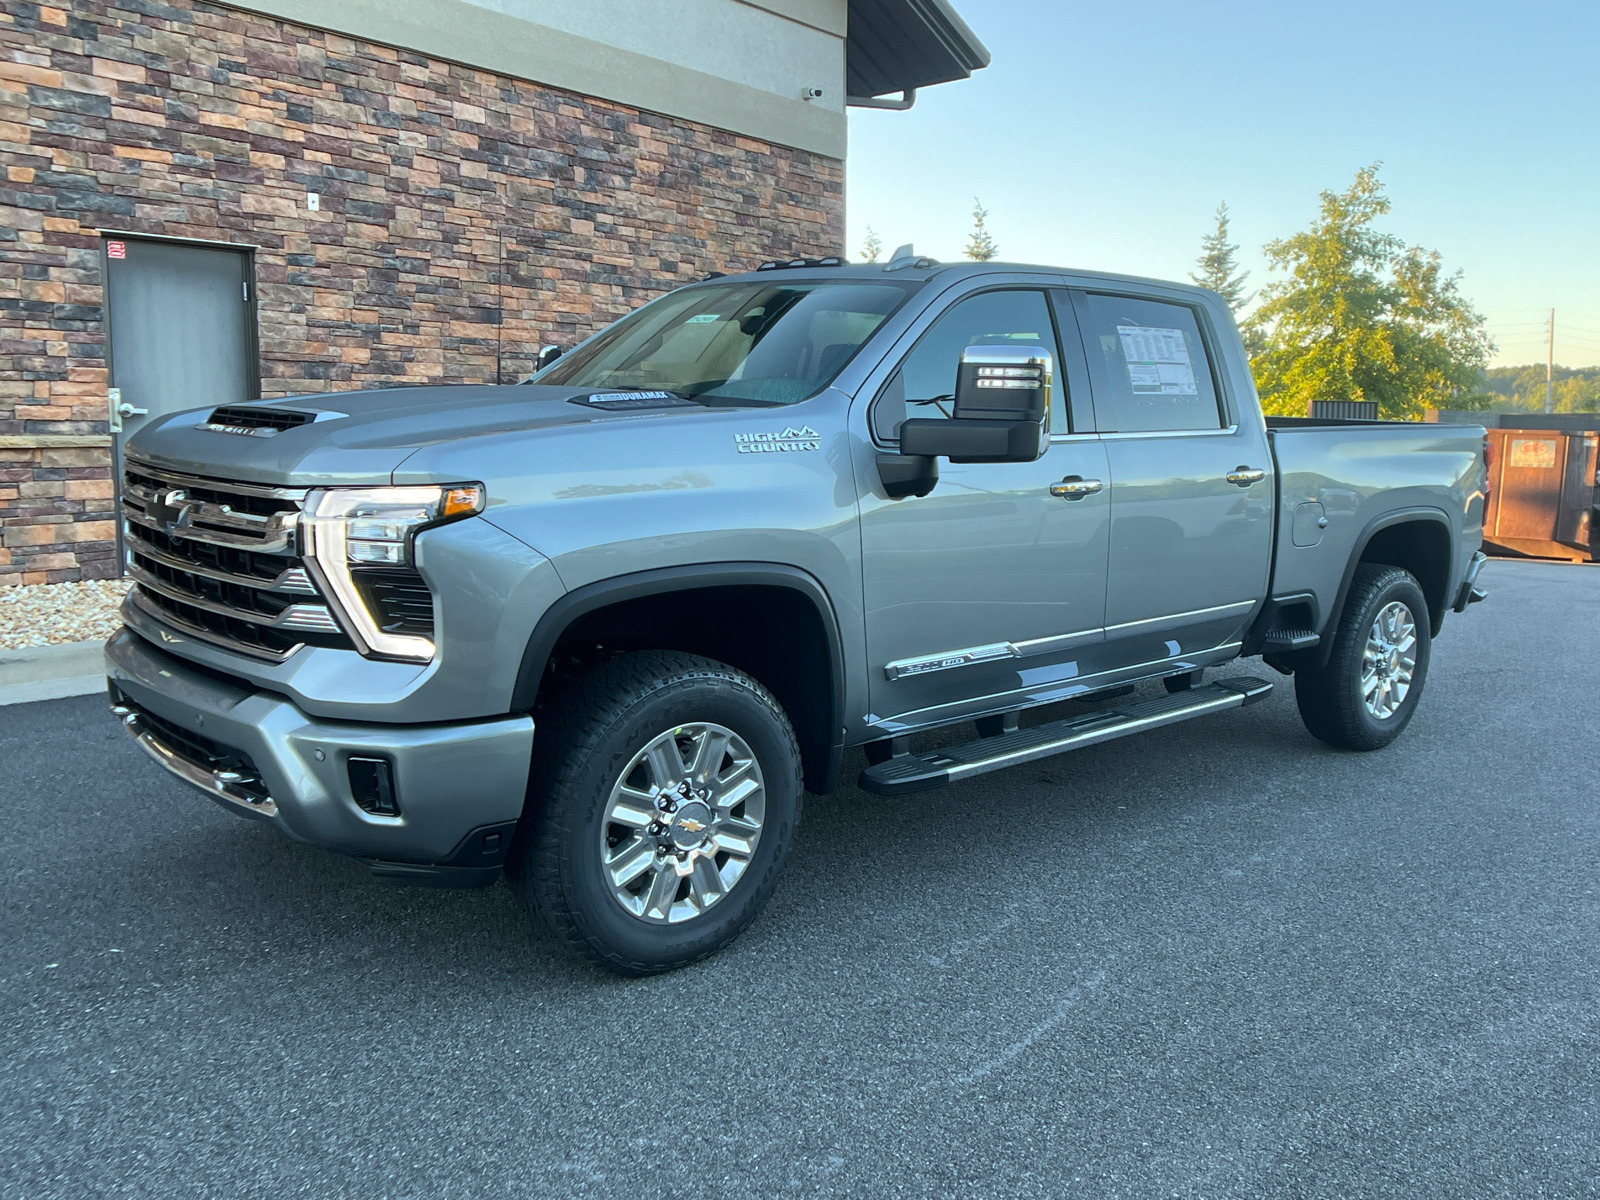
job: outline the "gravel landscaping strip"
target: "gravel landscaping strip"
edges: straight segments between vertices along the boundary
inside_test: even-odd
[[[131,584],[125,580],[95,580],[73,583],[43,584],[0,588],[0,650],[24,648],[109,638],[120,625],[118,610]]]

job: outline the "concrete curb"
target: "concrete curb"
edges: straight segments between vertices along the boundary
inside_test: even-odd
[[[100,640],[0,651],[0,706],[97,693],[105,689],[104,642]]]

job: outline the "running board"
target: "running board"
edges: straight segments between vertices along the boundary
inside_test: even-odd
[[[968,778],[1216,712],[1249,705],[1264,699],[1272,692],[1272,683],[1251,677],[1238,677],[1216,681],[1198,688],[1123,705],[916,755],[901,755],[865,769],[858,780],[861,789],[884,796],[903,795],[937,788]]]

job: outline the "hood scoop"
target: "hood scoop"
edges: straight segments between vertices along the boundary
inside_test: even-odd
[[[312,412],[245,405],[218,407],[198,427],[210,431],[257,437],[271,437],[280,432],[306,424],[343,417],[348,414],[333,412]]]

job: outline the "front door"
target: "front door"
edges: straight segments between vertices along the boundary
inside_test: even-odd
[[[1081,374],[1081,356],[1064,372],[1051,308],[1043,290],[1011,289],[978,293],[954,304],[920,338],[876,398],[872,418],[879,438],[892,439],[904,417],[948,417],[962,349],[979,344],[1043,345],[1056,357],[1051,400],[1053,436],[1047,453],[1035,463],[955,464],[940,460],[940,481],[927,497],[863,502],[862,531],[870,699],[874,722],[884,728],[909,727],[996,706],[1020,691],[1044,689],[1076,676],[1079,648],[1101,642],[1109,512],[1105,449],[1093,434],[1072,436],[1067,415],[1069,378]],[[1051,493],[1051,486],[1071,477],[1103,486],[1071,500]],[[1073,331],[1069,352],[1081,355]]]
[[[121,443],[149,422],[174,411],[236,403],[258,397],[251,272],[248,252],[214,247],[120,238],[106,240],[112,386],[118,388],[125,413],[116,453],[120,470]]]
[[[1106,627],[1108,659],[1120,668],[1181,662],[1234,643],[1267,588],[1272,539],[1273,462],[1260,421],[1239,419],[1221,395],[1197,311],[1182,303],[1074,292],[1093,389],[1096,418],[1107,450],[1112,496]]]

